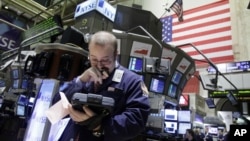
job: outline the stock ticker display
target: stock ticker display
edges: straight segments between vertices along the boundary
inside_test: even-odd
[[[241,61],[239,62],[235,62],[227,63],[217,64],[216,66],[221,73],[225,73],[240,72],[249,71],[250,69],[250,61]],[[211,66],[209,66],[207,70],[209,74],[210,73],[211,74],[216,73],[216,69]]]
[[[23,39],[24,39],[22,43],[21,42],[21,46],[27,46],[45,39],[47,38],[61,34],[63,30],[62,25],[61,17],[59,15],[55,15],[55,16],[49,18],[30,28],[23,33]]]

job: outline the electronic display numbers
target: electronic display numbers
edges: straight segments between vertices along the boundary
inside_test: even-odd
[[[221,73],[227,73],[236,72],[249,71],[250,69],[250,61],[241,61],[239,62],[233,62],[229,63],[217,64],[216,66]],[[216,73],[216,69],[211,66],[209,66],[208,69],[207,69],[209,73]]]
[[[59,15],[55,15],[55,16],[49,18],[43,21],[36,25],[35,25],[29,29],[26,30],[23,34],[23,39],[22,46],[29,45],[33,43],[38,42],[42,40],[50,37],[56,35],[58,35],[63,32],[62,27],[62,23],[61,19]]]

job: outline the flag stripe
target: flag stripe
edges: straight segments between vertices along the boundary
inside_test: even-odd
[[[199,29],[199,31],[203,31],[211,29],[212,30],[217,28],[221,28],[225,27],[225,26],[230,28],[231,24],[230,26],[230,17],[224,18],[219,17],[219,19],[217,20],[212,21],[208,21],[205,23],[199,23],[201,24],[196,23],[193,25],[189,25],[188,27],[192,29],[196,29],[194,30],[192,30],[191,33],[196,33]],[[181,28],[179,29],[175,29],[173,32],[174,35],[178,37],[179,36],[181,35],[177,33],[181,32],[185,35],[186,35],[189,33],[184,31],[190,31],[190,29],[185,28]],[[202,27],[204,28],[198,28],[197,30],[197,26]],[[209,24],[212,25],[214,26],[208,26]],[[223,24],[220,23],[224,22],[223,23]]]
[[[222,46],[224,47],[214,48],[206,49],[202,50],[202,53],[207,54],[207,53],[218,52],[226,50],[230,50],[231,48],[231,46]],[[189,55],[191,55],[191,56],[199,54],[199,53],[196,52],[198,51],[189,51]]]
[[[216,57],[209,59],[213,62],[222,63],[226,62],[223,60],[226,60],[230,61],[230,60],[234,59],[233,56],[223,56],[219,57]],[[207,66],[210,64],[208,64],[200,61],[205,61],[207,60],[203,59],[199,61],[196,61],[197,66],[200,67]]]
[[[231,55],[232,55],[232,52],[229,50],[223,50],[225,51],[213,52],[207,53],[205,54],[207,58],[213,59],[212,58],[220,56],[218,57],[221,57]],[[202,55],[198,54],[197,55],[193,55],[194,60],[195,59],[199,59],[197,60],[202,59],[204,58]]]
[[[212,48],[216,48],[222,45],[230,45],[232,44],[230,40],[231,40],[231,36],[225,36],[227,37],[222,37],[214,39],[207,40],[195,42],[195,46],[199,46],[199,49],[203,50],[204,49]],[[185,46],[187,47],[182,47],[183,50],[187,51],[194,50],[194,48],[189,46]],[[191,50],[186,50],[186,49],[190,49]],[[212,40],[214,41],[211,41]]]
[[[223,28],[219,28],[210,30],[205,30],[207,31],[200,30],[200,32],[191,33],[184,36],[178,37],[178,35],[175,39],[174,37],[174,40],[178,40],[176,41],[190,38],[192,38],[204,36],[215,33],[217,32],[217,33],[221,32],[224,33],[231,29],[230,27],[221,27]]]
[[[163,41],[177,46],[183,44],[192,43],[199,50],[205,54],[205,56],[211,60],[217,61],[213,63],[224,62],[224,63],[228,62],[232,62],[234,60],[232,46],[232,38],[231,25],[230,10],[229,0],[220,1],[192,9],[184,11],[183,15],[185,20],[179,23],[178,16],[172,14],[172,18],[166,17],[161,20],[163,23]],[[184,46],[186,47],[181,47],[185,52],[195,59],[205,59],[193,47],[189,46]],[[203,64],[199,62],[197,65]]]

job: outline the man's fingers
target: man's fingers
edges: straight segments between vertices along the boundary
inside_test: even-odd
[[[83,108],[86,114],[91,117],[95,115],[95,113],[89,108],[87,107],[89,106],[83,106]]]

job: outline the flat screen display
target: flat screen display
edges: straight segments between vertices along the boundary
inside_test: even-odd
[[[163,78],[159,77],[154,77],[152,76],[151,78],[149,91],[157,93],[163,94],[165,84],[165,80]]]
[[[165,121],[164,124],[164,132],[167,133],[175,134],[177,130],[177,122],[173,121]]]
[[[171,81],[175,84],[179,84],[182,77],[182,73],[178,71],[175,71],[172,77],[172,80]]]
[[[216,126],[210,126],[209,129],[209,133],[213,135],[218,135],[218,127]]]
[[[232,105],[237,105],[238,103],[236,97],[232,94],[234,93],[229,92],[227,95],[228,100],[230,101]]]
[[[25,106],[23,105],[17,105],[16,108],[16,115],[19,116],[25,116]]]
[[[129,70],[131,70],[137,72],[142,72],[143,66],[143,59],[142,58],[134,57],[130,57],[129,64],[129,68],[128,66]]]
[[[178,114],[178,111],[174,109],[166,109],[164,110],[165,114],[165,120],[170,120],[177,121],[178,117],[177,118]]]
[[[54,95],[59,89],[59,83],[57,80],[49,79],[44,79],[41,84],[41,86],[37,94],[35,101],[34,107],[32,110],[31,117],[28,125],[26,129],[25,136],[23,141],[38,140],[42,140],[43,137],[48,137],[49,133],[49,129],[50,127],[48,123],[50,122],[47,119],[45,112],[51,105],[51,101],[54,96]]]
[[[21,88],[24,89],[28,89],[28,80],[27,79],[23,79],[22,81]]]
[[[178,113],[178,121],[181,122],[191,122],[191,111],[189,110],[179,110]]]
[[[136,29],[135,27],[141,26],[142,27],[150,33],[154,37],[161,40],[162,36],[162,24],[154,14],[149,11],[144,10],[136,8],[126,6],[117,4],[119,5],[116,6],[116,12],[114,21],[113,26],[113,28],[119,30],[123,31],[127,31],[138,34],[143,35],[147,35],[142,29],[138,28]]]
[[[19,89],[19,79],[15,79],[17,80],[13,80],[12,84],[12,88],[15,89]]]
[[[20,74],[19,69],[13,69],[11,70],[12,74],[12,79],[18,79]]]
[[[191,127],[191,123],[185,123],[179,122],[178,125],[178,134],[183,134],[184,135],[185,134],[187,129],[193,129]]]
[[[170,84],[168,92],[168,96],[174,98],[178,97],[176,96],[177,92],[177,86],[173,84]]]
[[[206,98],[205,100],[208,107],[209,108],[215,108],[216,106],[213,99],[211,98]]]
[[[27,97],[24,95],[20,94],[18,98],[17,104],[18,103],[20,105],[26,105],[27,101]]]

